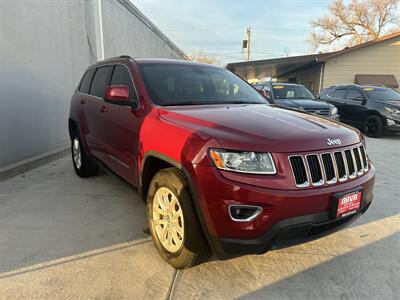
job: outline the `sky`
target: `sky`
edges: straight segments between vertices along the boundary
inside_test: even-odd
[[[273,1],[267,0],[130,0],[140,10],[166,35],[182,50],[189,55],[201,51],[210,56],[215,56],[221,65],[231,62],[245,61],[245,55],[242,51],[242,40],[246,38],[246,28],[251,26],[251,59],[265,59],[285,56],[288,51],[290,56],[311,53],[311,48],[307,40],[311,30],[310,21],[325,14],[329,5],[334,0],[277,0]]]

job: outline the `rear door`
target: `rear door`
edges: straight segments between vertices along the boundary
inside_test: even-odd
[[[78,100],[79,109],[77,110],[81,137],[86,144],[86,146],[90,146],[92,144],[91,141],[90,131],[88,125],[88,120],[91,119],[90,114],[91,109],[89,109],[89,104],[91,100],[91,96],[89,95],[90,87],[96,69],[88,69],[85,73],[78,88],[78,92],[76,96]],[[90,153],[92,148],[87,147]]]
[[[86,104],[87,112],[87,118],[88,138],[87,142],[89,147],[94,155],[102,161],[104,161],[104,149],[102,146],[101,138],[102,132],[101,115],[104,108],[104,96],[106,85],[109,79],[111,69],[111,65],[107,66],[98,67],[95,72],[90,88],[88,100]]]
[[[355,87],[350,87],[346,97],[346,104],[344,108],[345,113],[346,117],[346,121],[360,128],[362,124],[368,111],[366,107],[366,98],[359,88],[354,86]]]
[[[131,106],[121,105],[110,103],[105,103],[106,110],[102,115],[102,123],[103,127],[102,136],[102,143],[107,155],[105,162],[112,170],[129,182],[133,184],[137,184],[137,162],[139,143],[139,131],[143,120],[143,116],[137,113],[136,109],[139,105],[137,92],[132,79],[131,72],[128,65],[123,63],[114,65],[109,85],[124,85],[129,87],[131,102]]]

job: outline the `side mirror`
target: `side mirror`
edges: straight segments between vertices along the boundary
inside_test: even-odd
[[[107,86],[106,90],[105,91],[104,100],[109,103],[114,104],[120,105],[131,106],[130,94],[128,86],[122,85],[117,85],[113,86]]]

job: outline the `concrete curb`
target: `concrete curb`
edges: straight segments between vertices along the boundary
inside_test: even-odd
[[[47,163],[67,155],[69,152],[69,146],[63,146],[65,147],[55,149],[51,151],[32,157],[26,159],[0,168],[0,182],[10,178],[30,170],[41,166]]]

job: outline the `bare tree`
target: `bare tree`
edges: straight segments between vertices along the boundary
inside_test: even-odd
[[[216,57],[215,56],[206,54],[203,50],[201,50],[191,55],[188,55],[187,58],[188,60],[200,63],[212,64],[215,65],[219,63]]]
[[[310,37],[310,41],[315,50],[319,48],[337,49],[338,47],[351,46],[372,40],[389,33],[400,29],[399,16],[397,8],[399,6],[400,0],[351,0],[347,5],[341,0],[336,0],[329,7],[329,12],[324,16],[311,22],[313,29]]]

